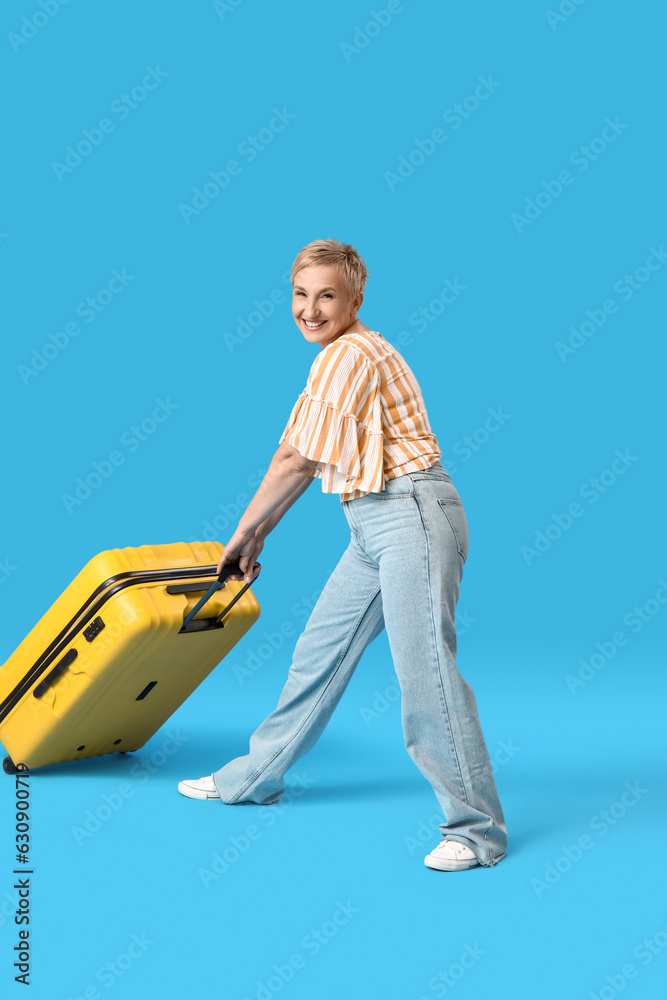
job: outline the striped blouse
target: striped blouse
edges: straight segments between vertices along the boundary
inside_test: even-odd
[[[318,463],[314,474],[322,479],[322,492],[340,494],[341,502],[385,489],[385,480],[431,467],[442,455],[429,423],[420,387],[408,364],[396,349],[377,331],[344,334],[319,351],[311,367],[306,386],[297,399],[279,443],[286,441],[303,456]]]

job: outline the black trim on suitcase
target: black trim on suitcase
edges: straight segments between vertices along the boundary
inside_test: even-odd
[[[117,581],[140,576],[147,582],[159,581],[162,577],[157,577],[149,571],[127,571],[109,578],[100,585],[96,589],[63,629],[46,649],[34,666],[39,665],[44,657],[50,654],[54,648],[70,630],[79,617],[83,614],[93,601],[109,587]],[[158,572],[173,574],[164,579],[176,579],[187,576],[193,577],[210,575],[217,570],[217,565],[209,565],[193,568],[187,573],[183,572],[183,568],[171,570],[163,570]],[[146,579],[148,573],[152,578]],[[0,705],[0,713],[4,707]]]
[[[105,581],[96,589],[70,621],[46,649],[20,682],[0,705],[0,723],[4,719],[53,660],[78,633],[99,611],[106,601],[120,591],[136,583],[147,583],[215,575],[217,571],[217,564],[198,567],[166,569],[158,571],[128,571],[114,576]],[[249,582],[230,603],[218,618],[214,627],[221,627],[221,620],[251,584]],[[91,603],[106,590],[101,600],[91,608]],[[90,609],[84,617],[78,620],[86,609]],[[230,565],[227,573],[235,572]],[[72,660],[62,666],[64,670]],[[107,590],[113,583],[121,582]]]

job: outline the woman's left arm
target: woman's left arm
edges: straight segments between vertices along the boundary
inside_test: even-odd
[[[306,458],[290,445],[283,441],[276,451],[264,477],[226,546],[218,565],[218,574],[227,563],[238,561],[246,583],[255,579],[254,568],[265,538],[288,509],[313,481],[318,462]],[[235,573],[228,578],[233,580],[239,578]]]

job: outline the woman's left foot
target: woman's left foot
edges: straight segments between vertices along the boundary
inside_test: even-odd
[[[199,779],[190,779],[179,782],[178,787],[178,791],[184,795],[192,798],[201,799],[221,799],[217,790],[212,776],[206,776]]]
[[[464,845],[456,841],[444,839],[438,846],[425,857],[424,864],[435,869],[446,871],[454,871],[465,870],[480,864],[474,852]]]

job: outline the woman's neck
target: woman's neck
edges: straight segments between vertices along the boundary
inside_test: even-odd
[[[357,318],[347,329],[343,331],[342,335],[349,333],[371,332],[369,328],[359,320]]]

